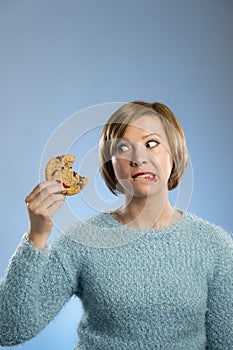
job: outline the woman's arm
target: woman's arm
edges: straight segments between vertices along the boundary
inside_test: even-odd
[[[207,350],[215,350],[220,349],[229,350],[233,349],[233,242],[232,238],[225,233],[222,233],[221,238],[216,241],[213,249],[215,252],[216,262],[216,266],[213,277],[209,284],[208,303],[207,307],[208,307],[206,323],[207,339]]]
[[[62,234],[53,243],[50,248],[40,250],[32,246],[24,237],[10,261],[8,268],[5,275],[0,284],[0,345],[4,346],[15,345],[31,338],[38,334],[57,314],[69,298],[77,291],[78,283],[79,269],[81,269],[81,254],[75,244],[75,250],[72,246],[74,243]]]
[[[13,254],[4,277],[0,283],[0,345],[11,345],[20,343],[35,336],[58,312],[75,291],[77,284],[79,262],[73,262],[71,241],[67,239],[65,235],[60,235],[50,248],[46,247],[46,243],[53,226],[52,216],[56,211],[64,202],[64,197],[62,185],[53,181],[47,181],[38,185],[25,199],[27,206],[29,217],[29,227],[28,234],[29,240],[24,236],[14,255]],[[75,264],[77,271],[73,272],[71,270]],[[76,252],[75,259],[79,259],[79,252]]]

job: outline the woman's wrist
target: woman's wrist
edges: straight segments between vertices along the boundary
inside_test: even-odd
[[[45,248],[47,243],[48,237],[49,235],[36,234],[32,234],[29,232],[27,232],[26,235],[26,240],[34,247],[40,250],[46,249]]]

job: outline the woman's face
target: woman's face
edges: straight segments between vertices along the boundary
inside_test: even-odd
[[[123,188],[125,194],[129,193],[134,196],[143,197],[153,196],[165,191],[168,191],[168,180],[170,176],[173,162],[169,145],[164,127],[162,123],[158,117],[154,115],[146,115],[140,117],[132,123],[128,125],[122,138],[118,140],[115,153],[112,157],[112,163],[116,178]]]

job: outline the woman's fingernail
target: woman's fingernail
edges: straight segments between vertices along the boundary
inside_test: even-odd
[[[59,185],[61,182],[60,180],[56,180],[56,181]]]

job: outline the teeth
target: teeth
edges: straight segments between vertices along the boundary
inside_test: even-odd
[[[156,176],[152,174],[145,174],[137,176],[137,178],[143,178],[148,177],[153,178]]]

